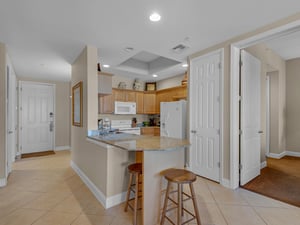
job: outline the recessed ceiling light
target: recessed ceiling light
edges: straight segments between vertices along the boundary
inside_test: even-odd
[[[152,13],[149,17],[149,18],[152,22],[156,22],[160,21],[161,17],[158,13]]]
[[[154,77],[158,77],[159,76],[155,74],[151,75]]]
[[[105,68],[109,68],[110,66],[111,65],[104,64],[103,67]]]
[[[130,52],[134,50],[134,48],[132,47],[127,47],[124,49],[126,52]]]
[[[186,63],[181,65],[183,66],[181,67],[185,67],[184,68],[188,67],[188,64]]]

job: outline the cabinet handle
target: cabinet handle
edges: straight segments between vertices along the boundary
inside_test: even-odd
[[[191,130],[191,133],[196,134],[198,132],[195,130]]]

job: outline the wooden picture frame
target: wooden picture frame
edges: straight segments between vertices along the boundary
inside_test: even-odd
[[[156,82],[147,82],[145,85],[145,90],[148,91],[155,91],[156,89]]]
[[[72,87],[72,125],[82,127],[83,125],[83,89],[83,82],[81,81],[76,84],[76,85]]]

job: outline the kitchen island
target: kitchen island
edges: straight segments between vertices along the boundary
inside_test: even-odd
[[[163,201],[163,197],[165,186],[165,182],[160,174],[162,171],[171,168],[184,168],[184,150],[189,144],[188,140],[184,140],[180,139],[157,136],[149,136],[118,133],[103,135],[98,135],[96,131],[89,131],[87,138],[94,142],[98,142],[101,144],[107,144],[123,150],[136,153],[136,162],[143,162],[143,211],[142,216],[140,219],[140,224],[147,225],[152,225],[159,224],[159,219]]]

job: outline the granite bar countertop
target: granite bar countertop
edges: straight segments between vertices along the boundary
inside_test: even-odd
[[[155,151],[170,150],[189,146],[190,144],[187,139],[181,139],[173,138],[158,136],[138,135],[125,133],[111,133],[103,135],[100,134],[96,131],[89,131],[87,137],[91,139],[120,148],[125,150],[132,151]]]

